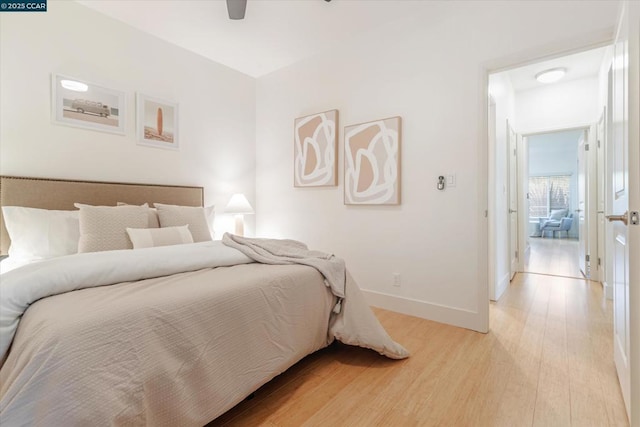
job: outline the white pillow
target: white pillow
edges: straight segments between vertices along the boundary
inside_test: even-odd
[[[125,228],[146,228],[148,224],[148,208],[133,206],[112,207],[100,206],[82,206],[79,213],[80,235],[78,246],[78,252],[94,252],[124,249],[133,249],[132,245]]]
[[[141,229],[125,228],[135,249],[193,243],[193,239],[187,224],[183,226],[161,228],[146,228]]]
[[[137,206],[149,209],[148,212],[148,228],[158,228],[160,227],[158,218],[157,209],[153,208],[149,208],[148,202],[141,205],[132,205],[122,202],[117,202],[117,207],[128,206]],[[82,207],[90,207],[95,205],[84,204],[76,202],[74,206],[79,209]]]
[[[15,261],[28,261],[45,259],[77,253],[79,236],[79,218],[78,211],[52,210],[13,206],[4,206],[2,209],[4,220],[11,242],[8,254]]]
[[[557,210],[552,210],[549,217],[550,220],[554,220],[558,221],[565,217],[567,213],[567,210],[565,209],[561,209]]]
[[[214,206],[210,206],[205,208],[201,207],[195,207],[171,205],[156,203],[153,205],[157,208],[160,225],[161,228],[177,226],[189,225],[189,229],[193,237],[194,242],[211,241],[213,233],[212,227],[214,215]]]

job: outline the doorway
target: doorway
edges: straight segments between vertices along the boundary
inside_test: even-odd
[[[596,143],[597,126],[607,101],[606,91],[607,73],[602,66],[611,60],[612,48],[607,46],[503,71],[489,75],[489,92],[495,104],[494,123],[489,123],[495,145],[490,151],[495,158],[490,171],[490,245],[494,258],[489,273],[490,299],[497,300],[517,272],[525,272],[601,280],[600,270],[605,267],[598,246],[597,220]],[[562,79],[552,83],[536,80],[543,71],[559,69],[566,73]]]
[[[523,272],[577,278],[585,278],[579,262],[585,247],[580,245],[580,232],[584,225],[583,205],[586,173],[580,173],[579,147],[583,149],[584,143],[589,137],[585,135],[586,129],[570,129],[538,134],[527,135],[528,151],[522,155],[527,156],[528,168],[528,176],[523,177],[528,197],[528,209],[525,227],[529,238],[529,249],[525,254]]]
[[[638,52],[638,19],[640,8],[633,2],[623,2],[615,36],[615,44],[605,48],[598,74],[598,98],[594,105],[588,101],[582,104],[600,107],[600,114],[588,123],[575,123],[589,128],[588,146],[598,155],[588,154],[588,163],[593,164],[592,173],[605,178],[595,187],[601,190],[585,204],[590,212],[588,216],[601,227],[588,227],[589,241],[595,243],[589,247],[589,273],[597,285],[607,290],[612,286],[614,294],[612,316],[615,366],[629,419],[634,426],[640,417],[640,412],[631,404],[640,392],[638,372],[630,362],[640,351],[636,339],[640,324],[633,308],[637,307],[640,272],[639,264],[629,261],[638,258],[637,250],[640,237],[640,228],[631,226],[638,224],[638,208],[640,201],[638,189],[639,163],[634,161],[639,150],[638,113],[640,107],[637,96],[640,72],[637,66]],[[495,154],[494,169],[489,161],[488,181],[489,203],[485,215],[489,220],[489,231],[493,226],[494,232],[489,235],[489,248],[499,248],[500,231],[501,226],[508,242],[508,210],[500,210],[501,198],[506,200],[507,161],[501,163],[498,156],[505,145],[499,146],[500,138],[496,137],[496,146],[489,140],[488,155]],[[489,295],[496,299],[500,297],[498,282],[501,276],[497,267],[492,277],[492,267],[499,266],[502,259],[509,260],[509,253],[489,252]],[[524,110],[513,103],[513,87],[507,93],[507,117],[512,119]],[[551,126],[556,117],[546,113],[549,128],[573,127],[566,122]],[[516,131],[526,135],[527,127],[515,120]],[[492,89],[494,75],[489,73],[489,94],[497,98]],[[496,65],[493,70],[505,69],[511,64],[505,59],[501,68]],[[500,117],[500,101],[496,102],[496,117]],[[518,247],[523,248],[523,242],[519,241]]]

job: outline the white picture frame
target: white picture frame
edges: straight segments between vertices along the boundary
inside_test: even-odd
[[[146,95],[141,93],[137,93],[136,100],[136,123],[137,143],[140,145],[173,150],[179,150],[178,116],[178,103]]]
[[[125,135],[126,101],[125,92],[107,87],[81,79],[60,74],[52,73],[51,79],[52,89],[52,106],[51,117],[52,123],[99,131]]]

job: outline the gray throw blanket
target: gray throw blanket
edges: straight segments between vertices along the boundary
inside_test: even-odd
[[[343,260],[327,253],[309,250],[305,244],[299,241],[282,239],[246,238],[239,236],[225,233],[222,240],[223,244],[236,249],[255,261],[264,264],[284,265],[289,264],[300,264],[313,267],[321,273],[332,290],[333,294],[340,298],[344,298],[345,280],[345,264]]]
[[[402,346],[391,339],[367,304],[358,286],[346,269],[344,261],[331,254],[309,250],[305,244],[294,240],[265,239],[261,238],[246,238],[225,233],[222,240],[223,244],[236,249],[255,261],[266,264],[300,264],[310,266],[319,271],[324,277],[327,285],[338,299],[331,321],[329,331],[329,337],[334,337],[343,343],[372,349],[390,358],[397,359],[403,359],[409,356],[409,352]]]

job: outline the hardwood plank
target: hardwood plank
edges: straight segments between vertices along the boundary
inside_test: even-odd
[[[533,422],[544,332],[549,300],[549,285],[535,277],[528,277],[533,282],[537,282],[536,291],[532,298],[532,302],[518,347],[514,352],[514,368],[510,371],[508,381],[501,405],[497,412],[496,421],[499,425],[524,426],[531,426]]]
[[[209,426],[378,426],[624,426],[628,425],[613,362],[611,303],[604,298],[600,284],[584,280],[531,274],[518,274],[501,300],[490,306],[490,333],[484,334],[380,309],[373,310],[389,333],[411,351],[412,357],[402,361],[391,361],[371,351],[337,344],[307,357],[257,391],[254,398],[243,402],[213,422]]]
[[[432,372],[437,370],[441,365],[438,360],[443,362],[446,355],[442,350],[442,343],[447,341],[447,337],[451,332],[458,333],[469,332],[450,327],[443,327],[430,321],[426,328],[432,329],[435,324],[437,329],[435,334],[424,337],[420,336],[428,331],[422,330],[414,330],[412,334],[417,334],[422,342],[412,340],[408,341],[410,351],[414,354],[422,354],[434,362],[428,368],[415,357],[389,365],[386,373],[371,369],[365,373],[360,380],[345,387],[335,400],[325,407],[309,420],[310,425],[318,425],[329,422],[338,413],[338,419],[357,421],[363,419],[372,422],[381,422],[384,420],[378,420],[378,412],[383,415],[387,410],[381,411],[379,406],[370,409],[371,405],[383,405],[382,408],[395,406],[396,402],[387,398],[390,395],[402,395],[411,396],[415,388],[419,388],[423,391],[430,391],[429,387],[414,386],[415,382],[425,377],[430,377]],[[346,411],[342,410],[344,400],[352,401],[352,405],[348,406]],[[359,390],[366,390],[366,392],[360,392],[357,400],[352,396]],[[405,404],[411,404],[413,400],[403,399]],[[417,349],[415,345],[421,346]]]
[[[529,238],[530,248],[525,257],[524,272],[579,278],[584,278],[578,266],[579,247],[579,243],[577,239],[563,238]]]
[[[551,291],[543,344],[541,365],[534,414],[533,426],[566,426],[571,424],[570,395],[566,327],[566,298],[564,286],[554,286]]]
[[[597,347],[593,345],[592,338],[593,327],[598,318],[603,315],[594,299],[595,286],[585,281],[574,287],[568,287],[570,296],[567,306],[568,317],[569,321],[567,329],[569,363],[571,407],[571,420],[574,425],[595,426],[603,426],[610,425],[604,403],[605,397],[602,392],[602,388],[598,373],[600,369],[597,359]]]

